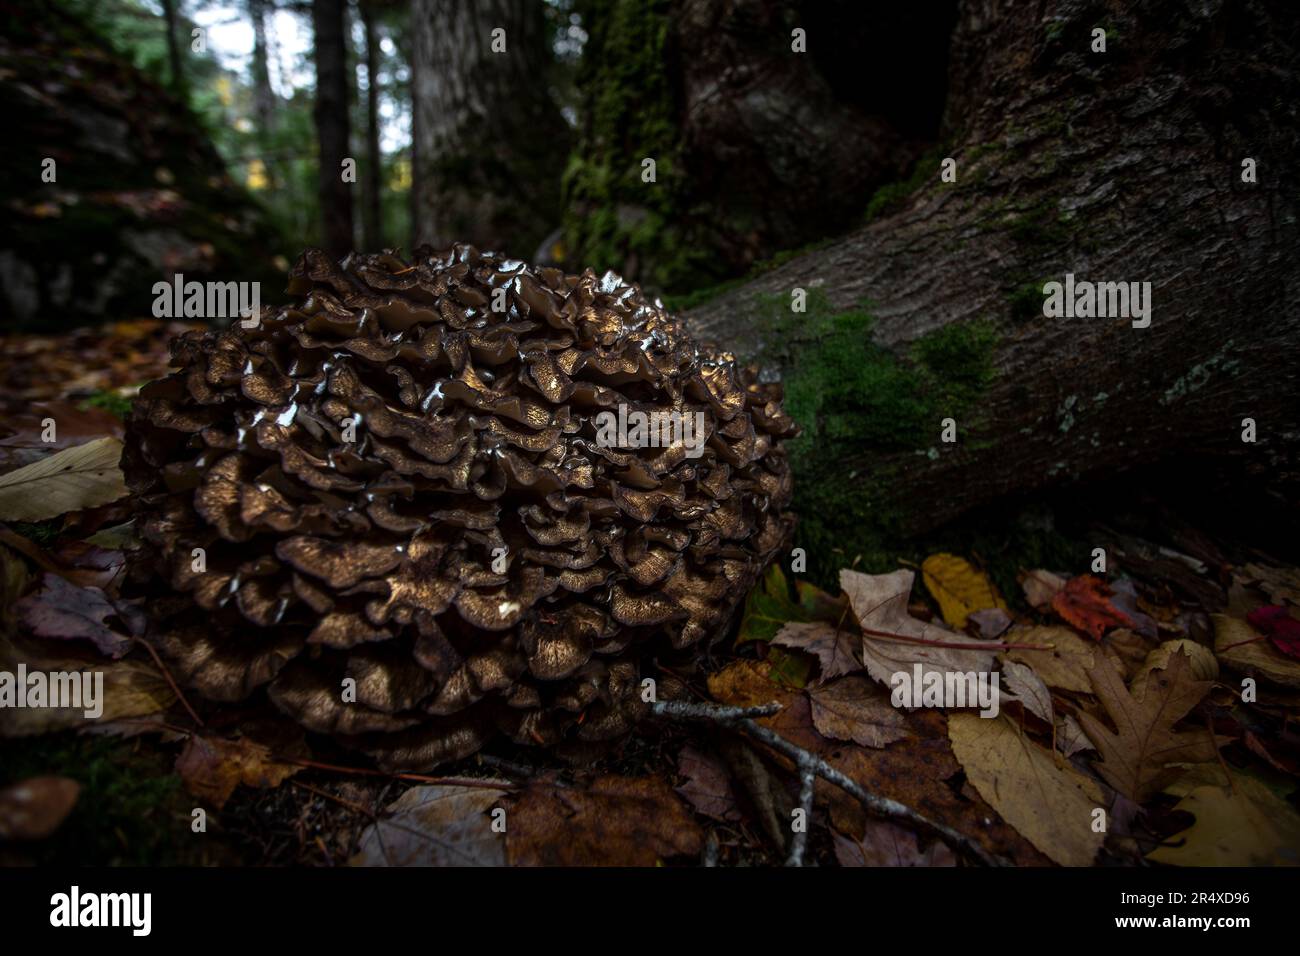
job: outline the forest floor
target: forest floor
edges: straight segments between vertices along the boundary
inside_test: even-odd
[[[132,538],[128,501],[72,508],[54,519],[0,523],[0,667],[104,672],[108,707],[97,722],[60,709],[5,710],[0,725],[0,863],[302,865],[422,863],[678,865],[951,865],[995,861],[1025,865],[1300,864],[1300,619],[1300,574],[1255,526],[1235,530],[1160,488],[1129,485],[1121,496],[1042,503],[915,551],[900,550],[892,568],[847,569],[821,588],[777,566],[748,597],[732,631],[689,665],[652,661],[660,700],[689,703],[682,714],[667,707],[604,752],[555,753],[503,744],[429,774],[384,774],[335,742],[304,732],[265,703],[216,708],[186,695],[132,630],[118,590]],[[162,323],[133,322],[59,336],[11,336],[0,351],[0,517],[6,476],[97,440],[119,439],[131,392],[168,368]],[[894,706],[895,674],[997,672],[1001,704],[995,717],[920,696],[915,708]],[[58,422],[57,441],[41,440],[50,418]],[[780,706],[738,717],[727,709]]]

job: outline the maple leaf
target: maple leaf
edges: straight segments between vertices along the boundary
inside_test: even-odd
[[[239,784],[261,788],[274,788],[300,770],[300,766],[277,761],[267,747],[246,739],[232,741],[191,735],[175,766],[188,790],[195,796],[208,801],[217,809],[222,808]]]
[[[1212,682],[1194,680],[1190,660],[1185,653],[1173,653],[1166,668],[1149,673],[1143,698],[1134,698],[1116,669],[1108,660],[1098,660],[1090,673],[1093,689],[1115,726],[1114,732],[1094,715],[1080,710],[1077,719],[1103,759],[1094,769],[1116,790],[1140,804],[1161,790],[1180,771],[1172,764],[1204,762],[1215,759],[1216,741],[1205,731],[1175,731],[1174,726],[1196,706],[1212,686]]]
[[[1052,609],[1068,623],[1099,641],[1108,627],[1136,627],[1135,622],[1109,600],[1111,592],[1105,583],[1099,579],[1088,575],[1081,575],[1070,580],[1051,600]]]
[[[903,570],[881,575],[869,575],[845,569],[840,572],[841,585],[848,597],[854,614],[863,630],[862,649],[864,665],[872,678],[888,686],[894,673],[912,671],[914,665],[920,664],[924,673],[975,672],[991,670],[993,654],[969,636],[918,620],[908,613],[908,601],[914,577],[911,571]],[[926,641],[958,646],[941,646]],[[961,645],[974,645],[969,651]]]

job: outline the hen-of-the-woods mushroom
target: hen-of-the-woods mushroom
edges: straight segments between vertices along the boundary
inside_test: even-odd
[[[298,303],[263,312],[256,327],[187,334],[172,343],[174,374],[144,387],[130,417],[124,462],[143,546],[134,576],[151,587],[151,637],[177,677],[209,699],[235,702],[260,691],[311,731],[338,735],[392,768],[426,768],[473,753],[497,732],[524,744],[606,740],[626,732],[644,711],[640,679],[651,655],[701,647],[722,631],[767,562],[790,541],[791,478],[781,440],[796,433],[777,384],[760,383],[755,371],[691,340],[677,320],[614,274],[571,276],[459,245],[441,252],[420,248],[410,264],[391,254],[349,256],[341,265],[316,250],[303,254],[288,285]]]

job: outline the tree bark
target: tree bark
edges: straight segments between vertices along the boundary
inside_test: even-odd
[[[363,25],[367,81],[366,100],[366,160],[363,178],[363,197],[362,222],[364,245],[369,252],[382,249],[381,168],[382,161],[379,132],[379,106],[377,38],[375,34],[373,13],[368,2],[359,2],[360,17]]]
[[[342,179],[342,164],[349,151],[348,77],[344,27],[345,17],[344,0],[315,0],[312,5],[317,83],[314,117],[319,150],[318,191],[322,220],[322,240],[325,248],[336,257],[344,255],[354,246],[351,185]]]
[[[252,68],[254,111],[258,137],[263,153],[263,161],[268,189],[275,190],[281,181],[276,161],[272,157],[275,126],[275,96],[270,83],[266,26],[266,19],[268,12],[268,0],[248,0],[248,14],[253,26],[254,38]]]
[[[179,40],[177,35],[178,23],[176,0],[162,0],[162,4],[167,36],[167,43],[170,71],[171,89],[178,96],[184,96],[186,87],[183,69],[183,63]]]
[[[527,258],[559,221],[560,178],[567,151],[567,127],[548,91],[549,54],[542,4],[522,0],[412,0],[413,71],[413,183],[416,241],[442,246],[460,240]],[[494,30],[504,30],[505,52],[493,52]]]
[[[1299,148],[1296,14],[1285,0],[1155,0],[1103,10],[1072,0],[963,0],[953,37],[945,124],[957,170],[956,184],[943,184],[937,172],[897,210],[687,313],[697,333],[750,356],[767,350],[754,320],[766,295],[790,300],[791,289],[822,290],[833,309],[846,310],[865,301],[876,320],[869,334],[906,365],[911,344],[936,328],[983,320],[996,327],[995,377],[975,407],[957,416],[957,443],[944,444],[938,420],[908,448],[857,447],[834,467],[847,485],[870,481],[872,507],[903,513],[902,530],[922,531],[990,502],[1194,454],[1211,456],[1286,483],[1294,482],[1300,437],[1300,382],[1291,359],[1300,343],[1300,241],[1296,189],[1287,171]],[[1042,285],[1068,273],[1080,280],[1152,283],[1151,326],[1137,329],[1124,318],[1045,318]],[[1093,28],[1108,29],[1106,53],[1092,52]],[[1243,159],[1258,162],[1258,183],[1243,182]],[[1242,441],[1245,418],[1256,421],[1257,443]]]

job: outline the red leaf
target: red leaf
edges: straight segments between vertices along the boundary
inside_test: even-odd
[[[1100,579],[1086,575],[1073,578],[1052,599],[1051,606],[1056,613],[1069,624],[1100,641],[1106,629],[1117,626],[1134,627],[1134,622],[1109,600],[1110,588]]]
[[[1250,613],[1247,617],[1248,623],[1258,631],[1266,635],[1278,651],[1291,658],[1300,659],[1300,622],[1293,618],[1285,607],[1277,606],[1263,606]]]

